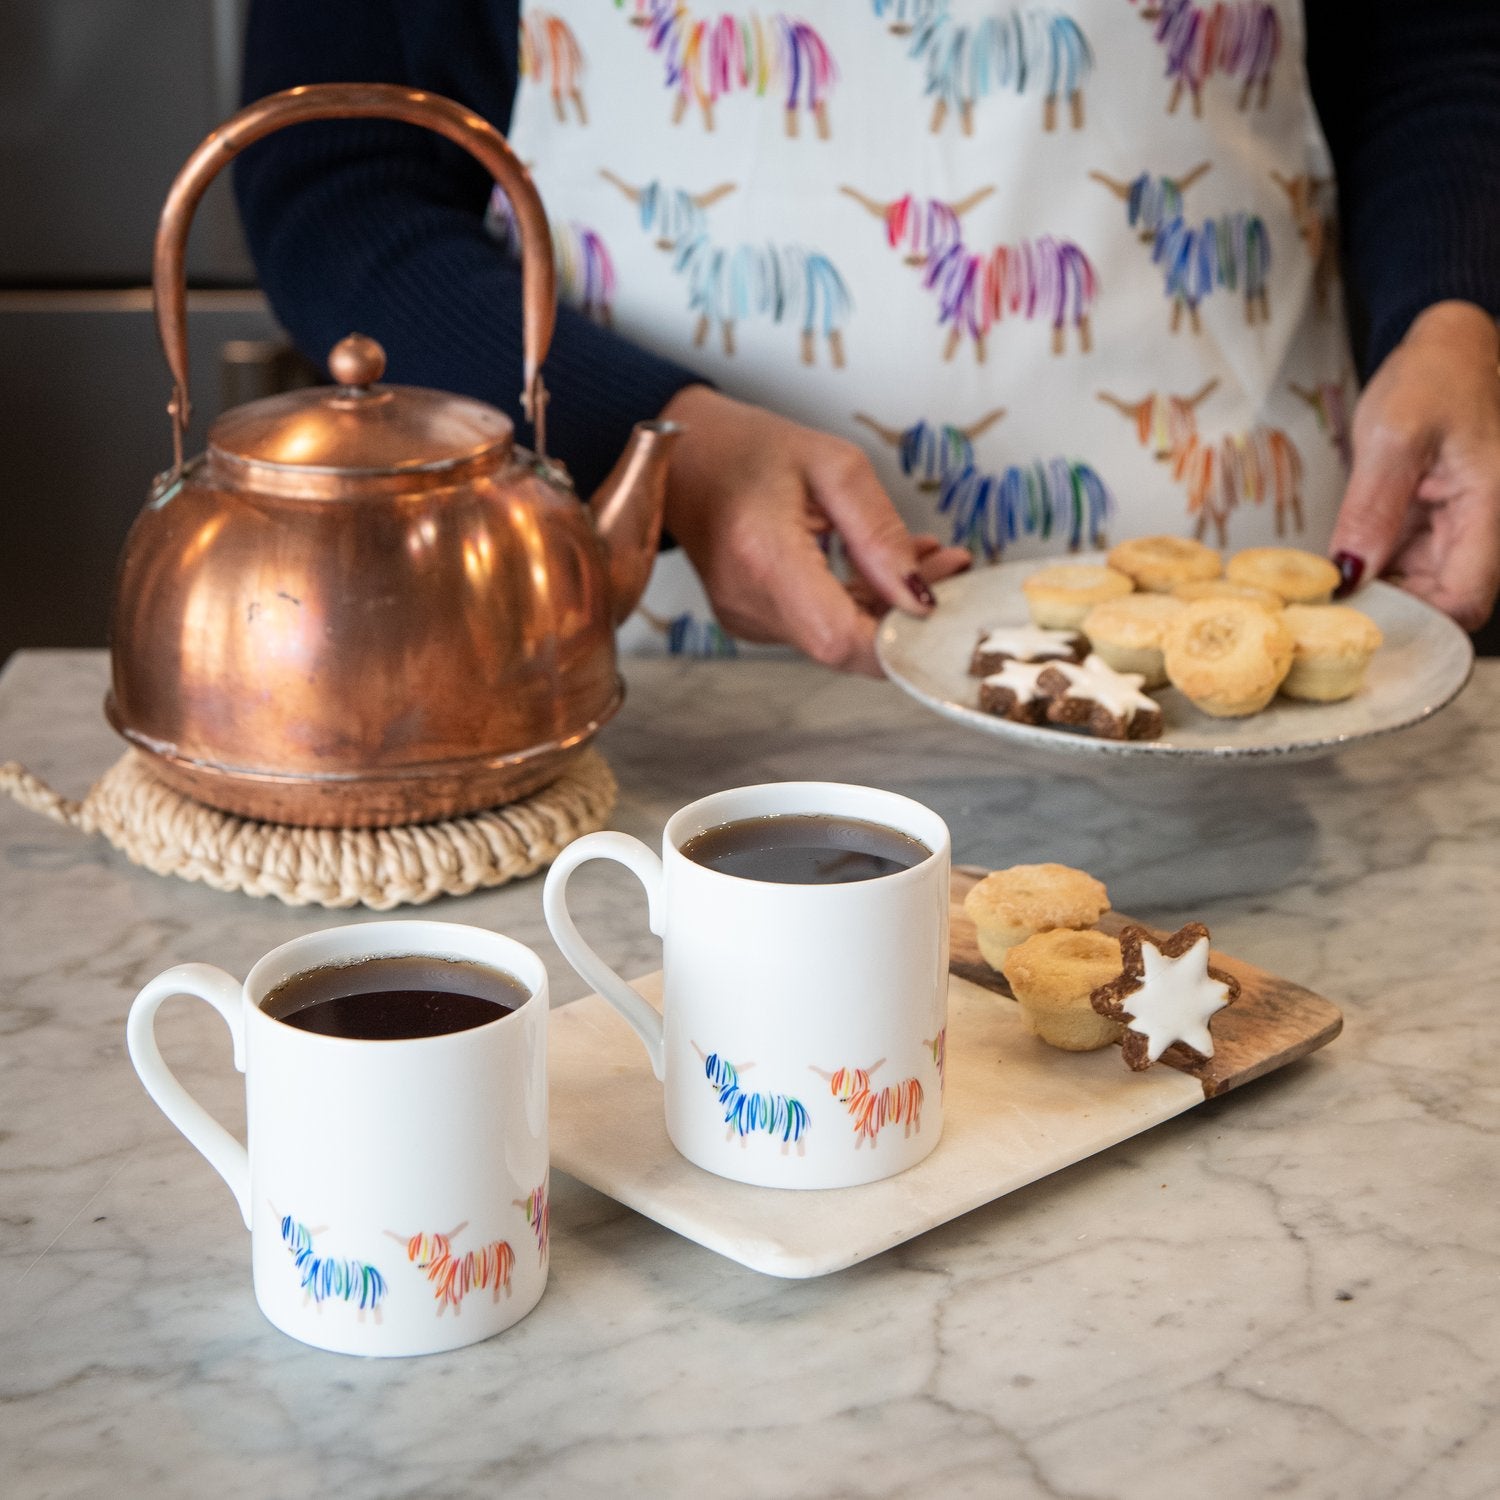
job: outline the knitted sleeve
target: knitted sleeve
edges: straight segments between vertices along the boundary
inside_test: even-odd
[[[1338,173],[1345,264],[1355,322],[1356,355],[1365,374],[1373,370],[1403,337],[1414,316],[1436,301],[1462,298],[1500,316],[1500,6],[1492,0],[1367,0],[1352,6],[1341,0],[1307,0],[1307,70]]]

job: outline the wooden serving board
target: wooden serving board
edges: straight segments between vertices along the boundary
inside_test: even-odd
[[[1206,1097],[1215,1097],[1320,1048],[1339,1034],[1343,1019],[1337,1007],[1323,997],[1292,982],[1213,949],[1211,963],[1236,977],[1241,985],[1240,997],[1213,1017],[1214,1056],[1201,1063],[1174,1045],[1160,1061],[1199,1079]],[[1014,999],[1007,983],[979,954],[974,925],[963,910],[963,898],[988,871],[958,865],[953,869],[950,944],[950,972],[979,986]],[[1134,920],[1111,910],[1097,924],[1099,930],[1115,935]],[[1158,938],[1165,935],[1161,930],[1137,922]]]

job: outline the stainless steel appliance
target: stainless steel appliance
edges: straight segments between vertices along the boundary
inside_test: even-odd
[[[206,132],[237,105],[245,0],[5,0],[0,6],[0,302],[0,446],[8,480],[0,505],[0,662],[21,645],[103,645],[116,560],[144,488],[163,466],[161,354],[150,309],[151,254],[156,212],[179,164]],[[255,285],[227,184],[219,183],[201,208],[188,254],[189,328],[196,420],[187,440],[197,448],[218,411],[285,383],[285,344]]]

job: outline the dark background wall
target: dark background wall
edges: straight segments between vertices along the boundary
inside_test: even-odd
[[[104,640],[115,559],[154,474],[170,463],[169,376],[156,340],[149,290],[154,225],[170,181],[192,148],[238,104],[240,47],[246,0],[0,0],[0,375],[0,660],[26,645],[100,645]],[[195,449],[202,446],[206,425],[223,406],[264,392],[283,344],[254,282],[226,179],[214,183],[195,220],[188,261]]]

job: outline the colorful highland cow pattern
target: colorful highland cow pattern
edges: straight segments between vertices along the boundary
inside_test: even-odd
[[[1202,88],[1217,75],[1240,85],[1238,108],[1244,112],[1253,102],[1263,109],[1267,106],[1273,71],[1281,49],[1281,24],[1275,5],[1266,0],[1223,0],[1205,5],[1192,0],[1148,0],[1137,12],[1149,25],[1164,58],[1164,76],[1173,83],[1166,112],[1175,113],[1185,90],[1190,95],[1194,117],[1202,118]]]
[[[872,1148],[876,1145],[880,1131],[890,1125],[902,1124],[905,1138],[919,1131],[924,1093],[920,1081],[913,1076],[889,1087],[872,1086],[872,1076],[885,1062],[881,1059],[866,1069],[844,1067],[830,1072],[813,1066],[812,1070],[828,1081],[833,1098],[845,1107],[855,1131],[856,1148],[868,1142]]]
[[[642,606],[637,612],[663,641],[670,656],[703,659],[728,659],[738,655],[738,644],[714,619],[703,617],[690,610],[679,612],[669,617],[661,616]]]
[[[739,1074],[754,1066],[750,1063],[735,1064],[715,1053],[707,1053],[694,1042],[694,1048],[704,1066],[705,1077],[723,1110],[727,1141],[739,1138],[743,1147],[751,1134],[764,1134],[780,1142],[783,1156],[795,1145],[799,1156],[805,1154],[805,1137],[811,1118],[805,1105],[797,1098],[782,1094],[747,1091],[741,1086]]]
[[[586,68],[582,50],[569,24],[553,13],[527,6],[523,12],[519,42],[519,72],[521,79],[538,82],[549,91],[557,121],[566,123],[569,103],[579,124],[586,125],[589,120],[579,82]]]
[[[997,473],[987,471],[975,458],[973,440],[1006,414],[997,408],[966,428],[930,424],[922,419],[903,430],[893,429],[860,412],[854,417],[897,451],[903,473],[915,479],[919,490],[938,491],[938,512],[948,520],[950,541],[992,561],[1001,556],[1007,544],[1026,536],[1042,538],[1065,537],[1070,551],[1105,545],[1107,523],[1115,508],[1115,499],[1092,465],[1061,457],[1008,466]]]
[[[891,427],[864,413],[854,413],[854,420],[871,431],[883,442],[897,451],[902,473],[914,479],[919,491],[929,492],[940,491],[951,478],[975,465],[974,441],[1005,416],[1004,408],[995,408],[967,426],[961,427],[949,424],[936,425],[920,420],[905,429]]]
[[[522,1209],[536,1239],[539,1265],[546,1262],[550,1239],[550,1215],[549,1178],[544,1176],[543,1181],[522,1200],[513,1200],[514,1206]]]
[[[1327,315],[1333,302],[1333,290],[1339,279],[1339,240],[1336,209],[1336,189],[1332,176],[1318,176],[1306,173],[1289,177],[1272,170],[1270,178],[1286,195],[1299,238],[1303,241],[1313,264],[1313,286],[1316,309],[1320,314]]]
[[[925,268],[934,256],[942,254],[962,241],[960,218],[971,208],[986,197],[993,190],[984,188],[956,203],[948,203],[907,194],[883,204],[875,202],[847,185],[840,190],[883,220],[889,247],[900,251],[906,265]]]
[[[1342,487],[1353,386],[1326,380],[1347,365],[1331,168],[1299,64],[1303,23],[1288,0],[587,0],[545,0],[523,7],[522,66],[511,143],[536,173],[553,218],[556,264],[568,301],[650,351],[809,427],[864,441],[908,526],[966,544],[978,557],[1035,556],[1164,530],[1260,545],[1299,533],[1313,547],[1326,538]],[[707,657],[757,653],[725,634],[680,552],[660,558],[643,615],[628,623],[626,648]],[[1120,391],[1128,423],[1088,395]],[[1191,392],[1219,380],[1206,422]]]
[[[1267,323],[1270,316],[1268,282],[1271,263],[1270,239],[1264,221],[1257,213],[1233,212],[1190,225],[1183,214],[1183,193],[1211,168],[1205,161],[1179,179],[1142,172],[1127,184],[1095,170],[1088,175],[1125,202],[1127,226],[1152,247],[1152,260],[1162,273],[1164,294],[1171,304],[1170,332],[1178,332],[1185,309],[1193,332],[1201,332],[1199,304],[1220,289],[1243,297],[1246,324]]]
[[[962,338],[968,337],[977,361],[984,362],[988,333],[1007,316],[1046,321],[1051,326],[1053,353],[1064,353],[1066,328],[1074,328],[1081,352],[1091,349],[1089,313],[1097,290],[1094,269],[1083,251],[1071,240],[1043,236],[975,252],[960,244],[929,260],[923,285],[937,296],[939,323],[949,330],[943,358],[952,359]]]
[[[404,1245],[408,1260],[422,1272],[432,1286],[438,1317],[451,1307],[457,1316],[464,1299],[472,1290],[489,1289],[495,1302],[503,1295],[511,1296],[511,1279],[515,1264],[515,1253],[508,1241],[497,1239],[476,1250],[456,1253],[451,1244],[467,1226],[465,1222],[447,1233],[418,1233],[405,1238],[389,1231],[391,1238]]]
[[[942,1027],[934,1038],[924,1040],[923,1044],[931,1053],[940,1084],[940,1092],[945,1091],[946,1083],[946,1027]]]
[[[665,88],[674,96],[671,120],[677,125],[694,106],[707,132],[716,129],[716,106],[726,97],[742,94],[778,100],[784,110],[786,136],[798,138],[804,112],[812,117],[818,138],[827,140],[831,133],[827,103],[839,76],[833,55],[820,34],[804,20],[778,13],[764,18],[754,10],[703,16],[682,0],[615,0],[616,9],[629,9],[631,22],[644,31],[649,49],[663,63]]]
[[[1133,403],[1103,391],[1098,398],[1134,423],[1139,443],[1169,466],[1173,479],[1187,486],[1189,515],[1195,519],[1195,535],[1201,540],[1211,530],[1219,546],[1226,546],[1229,518],[1241,503],[1273,503],[1276,535],[1284,536],[1288,520],[1298,532],[1304,527],[1301,490],[1303,466],[1299,450],[1283,429],[1261,425],[1207,441],[1198,434],[1196,408],[1218,387],[1217,378],[1189,397],[1153,393]]]
[[[1352,464],[1352,417],[1347,394],[1349,380],[1348,376],[1341,376],[1335,381],[1320,382],[1308,388],[1294,382],[1289,384],[1290,392],[1308,406],[1315,416],[1320,427],[1346,467]]]
[[[706,211],[722,198],[736,191],[736,184],[727,182],[697,194],[655,180],[636,187],[607,170],[600,174],[637,206],[641,231],[672,256],[673,271],[686,285],[690,312],[697,315],[693,343],[700,348],[717,324],[725,356],[734,355],[736,326],[750,319],[794,327],[799,332],[802,364],[815,364],[818,339],[825,341],[832,366],[841,369],[845,361],[842,333],[852,305],[847,286],[834,264],[819,251],[771,242],[723,242],[714,237],[707,224]]]
[[[616,290],[615,264],[602,237],[586,225],[549,218],[559,296],[594,321],[609,327]],[[486,227],[513,255],[520,256],[519,229],[510,200],[497,185],[492,192],[486,215]]]
[[[1059,101],[1067,103],[1073,129],[1084,128],[1083,88],[1094,66],[1094,55],[1080,25],[1070,16],[1056,9],[1001,7],[999,12],[964,24],[953,17],[948,0],[873,0],[874,16],[886,22],[891,33],[909,39],[908,56],[922,69],[925,96],[931,101],[930,131],[938,134],[951,115],[965,136],[973,136],[975,105],[1000,94],[1041,95],[1043,130],[1055,131]]]
[[[372,1312],[376,1322],[380,1322],[380,1304],[388,1290],[386,1280],[376,1267],[358,1259],[333,1257],[317,1254],[314,1242],[323,1229],[311,1229],[288,1214],[279,1216],[281,1240],[290,1253],[306,1300],[320,1306],[326,1302],[342,1302],[356,1306],[361,1322],[366,1311]]]
[[[936,297],[939,327],[948,329],[943,358],[950,361],[966,336],[979,363],[986,359],[988,333],[1007,317],[1043,321],[1051,326],[1053,354],[1064,353],[1067,329],[1074,329],[1081,353],[1091,349],[1090,313],[1097,291],[1097,276],[1087,255],[1074,241],[1047,235],[977,251],[963,241],[961,218],[994,190],[986,187],[957,202],[919,199],[910,194],[882,203],[845,184],[839,189],[883,223],[889,247],[901,250],[907,263],[923,265],[923,287]]]
[[[1023,538],[1065,538],[1069,551],[1103,547],[1107,542],[1106,524],[1116,502],[1096,470],[1088,464],[1059,456],[1025,465],[1011,465],[996,474],[970,467],[944,485],[938,511],[947,519],[951,543],[966,547],[989,562],[999,559],[1007,546]]]

